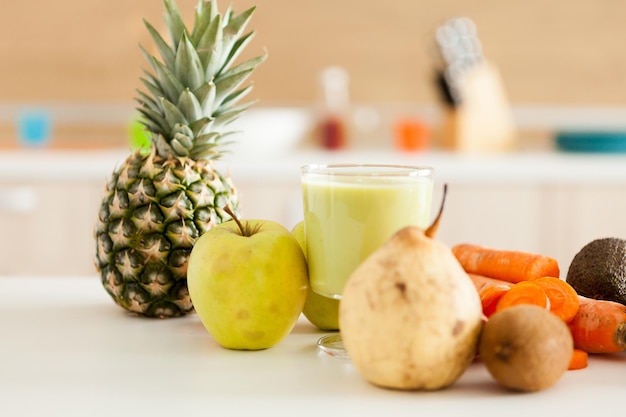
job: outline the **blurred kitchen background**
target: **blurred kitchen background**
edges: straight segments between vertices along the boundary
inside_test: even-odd
[[[625,34],[626,3],[614,0],[574,1],[507,0],[429,1],[392,0],[383,2],[312,0],[291,1],[285,0],[235,0],[233,4],[239,11],[258,3],[258,8],[251,24],[258,34],[246,53],[253,55],[267,49],[269,58],[254,75],[254,96],[260,99],[259,106],[309,106],[320,99],[319,74],[328,65],[341,65],[349,74],[350,99],[356,103],[400,108],[404,111],[422,111],[437,102],[432,73],[435,62],[434,30],[447,19],[456,16],[467,16],[475,22],[487,57],[499,67],[509,100],[518,109],[523,127],[535,128],[568,123],[566,110],[572,107],[592,107],[592,116],[599,109],[608,107],[607,120],[626,103],[626,50],[620,42]],[[162,3],[157,0],[92,0],[88,2],[75,0],[41,1],[34,2],[7,2],[0,17],[0,128],[2,146],[10,146],[15,140],[13,123],[16,111],[23,106],[46,105],[57,118],[54,128],[56,145],[86,146],[91,141],[107,145],[123,139],[126,122],[144,62],[138,44],[151,49],[151,41],[142,23],[144,17],[162,29]],[[179,6],[190,20],[197,0],[178,0]]]
[[[237,12],[257,4],[250,28],[257,32],[243,59],[267,51],[268,58],[253,75],[255,106],[235,125],[243,134],[220,164],[229,170],[240,192],[246,216],[273,219],[291,227],[300,219],[299,164],[310,162],[389,162],[434,165],[437,183],[451,185],[446,215],[440,237],[450,245],[463,241],[544,253],[557,257],[564,272],[576,251],[593,238],[611,235],[626,238],[626,195],[626,48],[622,43],[626,33],[626,2],[614,0],[527,1],[448,0],[364,2],[357,0],[232,0]],[[94,275],[92,232],[106,178],[133,146],[134,97],[144,63],[139,44],[154,52],[142,18],[163,29],[161,0],[61,0],[5,3],[0,17],[0,275]],[[488,71],[455,101],[446,95],[452,77],[437,82],[438,71],[446,68],[437,29],[463,16],[465,34],[477,36],[481,59],[489,63]],[[197,0],[176,0],[186,19],[190,23]]]

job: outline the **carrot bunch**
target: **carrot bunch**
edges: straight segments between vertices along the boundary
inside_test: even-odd
[[[590,299],[579,295],[567,282],[559,278],[560,273],[558,263],[555,259],[544,255],[515,251],[495,249],[477,245],[462,244],[452,247],[454,255],[475,284],[481,300],[484,314],[487,319],[496,312],[518,304],[533,304],[546,308],[565,322],[571,330],[576,349],[570,363],[570,369],[581,369],[587,367],[588,353],[604,353],[626,351],[626,306],[614,302]]]
[[[579,300],[576,291],[566,282],[557,277],[546,276],[528,281],[523,281],[513,284],[506,281],[493,283],[494,279],[474,274],[469,274],[476,286],[480,285],[479,293],[483,308],[483,312],[487,318],[496,312],[518,304],[533,304],[547,309],[568,324],[576,315],[579,307]]]

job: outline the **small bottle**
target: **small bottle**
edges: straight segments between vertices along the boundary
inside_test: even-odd
[[[318,128],[320,145],[325,149],[334,150],[343,148],[347,145],[348,137],[348,128],[347,123],[350,104],[349,99],[348,84],[349,78],[347,72],[343,68],[334,66],[325,68],[320,75],[320,85],[322,90],[323,100],[323,106],[322,113]]]

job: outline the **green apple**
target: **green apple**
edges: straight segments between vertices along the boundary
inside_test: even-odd
[[[310,322],[320,330],[332,331],[339,330],[339,322],[338,318],[339,304],[339,300],[334,299],[322,296],[314,292],[309,285],[303,311],[303,313]],[[292,228],[292,233],[302,248],[302,250],[306,255],[306,244],[304,223],[302,220]]]
[[[248,220],[240,222],[236,219],[215,226],[203,234],[194,245],[188,262],[188,289],[194,307],[205,328],[221,346],[231,349],[244,350],[257,350],[269,348],[277,344],[290,333],[302,312],[308,288],[308,273],[306,261],[303,251],[290,231],[278,223],[265,220]]]

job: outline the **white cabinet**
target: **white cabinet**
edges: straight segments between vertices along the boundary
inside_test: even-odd
[[[228,168],[240,196],[244,217],[274,220],[291,229],[303,216],[298,167],[302,164],[312,162],[389,162],[433,165],[436,170],[436,184],[433,202],[433,217],[440,203],[443,183],[448,183],[449,191],[438,239],[449,245],[466,242],[507,249],[537,252],[555,257],[559,261],[563,277],[573,257],[580,248],[593,239],[610,236],[626,238],[626,159],[618,157],[568,156],[553,154],[472,157],[447,154],[421,154],[413,155],[384,152],[366,154],[304,152],[278,158],[233,159]],[[114,168],[127,155],[126,151],[108,153],[78,151],[74,153],[0,154],[0,275],[95,275],[93,260],[95,247],[93,233],[106,180]],[[579,180],[581,171],[587,174]]]
[[[543,209],[541,189],[530,185],[518,185],[514,186],[500,185],[468,185],[451,182],[449,186],[447,199],[439,231],[438,239],[450,245],[464,242],[480,244],[487,246],[517,250],[524,250],[540,247],[542,239],[542,231],[537,226]],[[433,203],[433,216],[438,209],[441,199],[441,189],[435,191]]]
[[[552,256],[558,260],[561,270],[561,276],[565,277],[571,260],[582,247],[593,239],[610,236],[626,238],[626,187],[617,185],[598,186],[590,184],[586,185],[486,184],[471,184],[450,182],[443,216],[437,238],[450,246],[460,243],[472,243],[498,248],[533,252]],[[299,184],[253,184],[239,183],[239,189],[245,217],[275,220],[291,228],[301,218],[301,197]],[[437,212],[442,196],[442,187],[435,187],[433,202],[433,218]]]
[[[445,213],[440,228],[439,239],[450,245],[461,243],[473,243],[496,248],[534,252],[552,256],[558,260],[563,278],[566,274],[569,264],[575,254],[585,243],[600,236],[614,224],[619,222],[619,215],[617,211],[604,213],[598,208],[613,205],[619,205],[626,210],[626,195],[620,195],[614,187],[606,187],[604,193],[591,197],[590,194],[596,194],[593,186],[543,185],[455,185],[451,184]],[[616,231],[617,235],[626,238],[626,223],[620,232]]]
[[[551,206],[553,213],[550,223],[545,225],[545,240],[556,254],[561,263],[562,276],[566,275],[569,264],[578,251],[586,244],[595,239],[607,237],[614,237],[626,239],[626,185],[611,185],[565,186],[555,188],[548,198],[552,199]]]
[[[278,222],[290,230],[303,218],[302,201],[299,183],[264,183],[261,181],[241,181],[234,183],[239,194],[242,217],[250,219],[261,219],[272,220]]]
[[[89,182],[41,182],[32,181],[28,182],[5,182],[0,185],[0,275],[85,275],[94,273],[93,255],[95,248],[93,232],[98,211],[99,200],[104,189],[104,182],[98,186]]]

